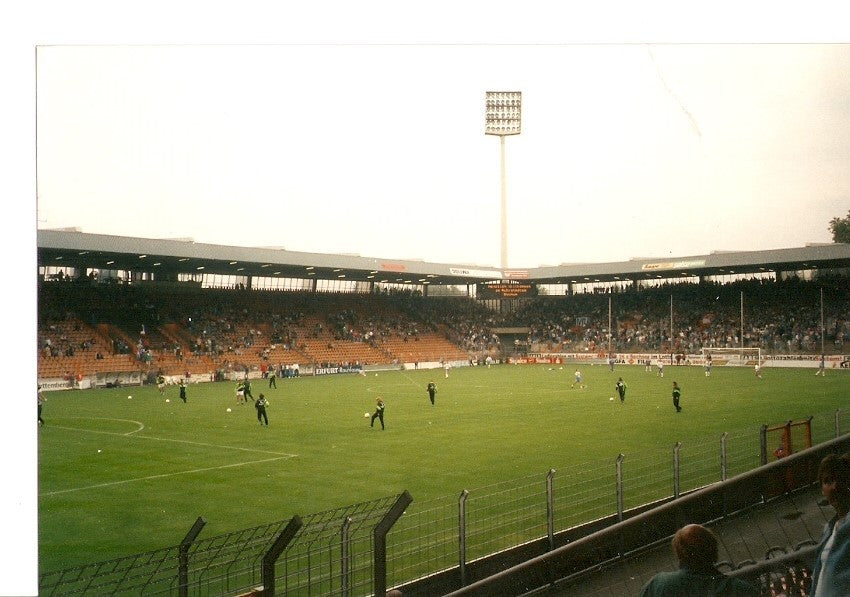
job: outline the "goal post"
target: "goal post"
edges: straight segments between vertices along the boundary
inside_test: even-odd
[[[713,348],[709,348],[703,347],[701,350],[703,362],[708,362],[709,358],[713,364],[722,365],[750,366],[763,363],[761,347]]]

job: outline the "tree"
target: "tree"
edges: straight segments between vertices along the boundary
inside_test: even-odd
[[[850,210],[846,218],[841,218],[835,217],[830,221],[829,228],[833,235],[833,242],[840,243],[850,243]]]

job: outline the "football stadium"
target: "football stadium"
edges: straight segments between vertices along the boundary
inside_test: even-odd
[[[39,230],[38,234],[39,534],[40,594],[325,595],[551,594],[564,595],[636,594],[655,573],[677,568],[669,541],[677,529],[692,523],[708,526],[719,539],[719,570],[769,590],[810,585],[813,553],[833,509],[822,500],[817,472],[821,458],[849,450],[850,326],[850,245],[840,244],[517,270],[92,234],[69,230]]]
[[[266,17],[240,5],[221,16],[250,24],[251,44],[193,36],[216,11],[177,4],[119,15],[145,28],[132,44],[114,45],[120,31],[89,18],[92,36],[48,34],[26,49],[26,104],[37,124],[22,116],[36,168],[19,168],[36,197],[34,324],[38,392],[36,421],[7,417],[37,449],[38,595],[311,596],[565,595],[594,596],[688,594],[805,595],[850,583],[850,534],[841,523],[850,505],[850,344],[850,232],[847,115],[849,46],[838,44],[689,44],[677,29],[674,43],[600,43],[579,20],[489,4],[471,15],[492,33],[530,19],[533,33],[500,44],[462,43],[461,7],[404,14],[408,27],[430,22],[449,39],[424,31],[407,44],[394,23],[386,43],[374,43],[376,16],[399,10],[354,4],[315,11],[322,38],[312,38],[306,19]],[[643,6],[594,18],[654,23]],[[193,33],[184,45],[149,36],[159,25]],[[77,6],[48,12],[56,23],[86,13]],[[566,25],[580,29],[582,43],[564,43]],[[263,26],[275,33],[268,43],[253,38]]]

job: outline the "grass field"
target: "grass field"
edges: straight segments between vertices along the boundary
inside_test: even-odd
[[[190,385],[186,405],[179,400],[177,387],[171,386],[162,397],[155,386],[48,393],[44,413],[46,425],[39,429],[39,569],[45,572],[178,544],[198,516],[206,517],[205,537],[409,491],[417,503],[557,468],[565,472],[577,464],[670,448],[677,441],[716,436],[725,431],[753,430],[755,445],[759,426],[830,413],[850,405],[850,371],[830,371],[825,378],[815,377],[812,369],[766,369],[761,380],[751,370],[717,367],[708,379],[698,367],[667,367],[663,379],[639,366],[618,366],[614,373],[602,366],[582,366],[585,388],[571,388],[575,366],[506,366],[453,369],[447,379],[440,370],[278,379],[276,390],[260,379],[251,384],[255,398],[262,391],[269,399],[270,426],[259,426],[253,405],[236,405],[233,382]],[[363,413],[372,412],[378,394],[386,400],[386,430],[371,428]],[[669,396],[673,379],[681,384],[683,413],[676,414]],[[830,418],[818,417],[815,436],[820,440],[834,433]],[[629,385],[625,404],[615,397],[614,383],[621,375]],[[425,388],[430,379],[437,383],[436,407],[430,404]]]

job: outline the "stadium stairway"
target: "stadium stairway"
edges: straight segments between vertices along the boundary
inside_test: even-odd
[[[824,503],[818,487],[813,486],[799,493],[783,496],[779,500],[756,507],[720,522],[708,525],[718,537],[720,545],[719,563],[718,568],[727,573],[760,561],[803,550],[819,542],[824,524],[833,514],[832,509]],[[678,566],[670,544],[671,537],[610,564],[605,564],[569,579],[564,579],[556,585],[528,594],[554,596],[606,596],[638,595],[642,586],[658,572],[674,571]]]

